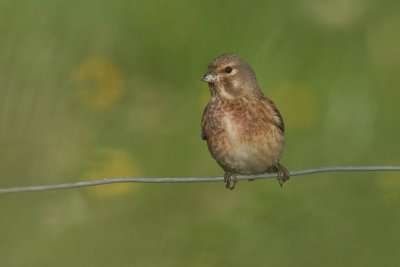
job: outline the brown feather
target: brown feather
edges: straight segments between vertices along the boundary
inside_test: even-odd
[[[262,100],[266,102],[269,109],[271,109],[273,113],[275,119],[275,123],[279,128],[282,132],[282,134],[284,134],[285,128],[284,122],[282,117],[274,102],[269,98],[263,95],[262,96]]]

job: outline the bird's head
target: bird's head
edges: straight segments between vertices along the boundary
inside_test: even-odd
[[[212,95],[217,95],[226,99],[232,99],[247,95],[256,95],[260,94],[260,90],[258,84],[255,73],[249,64],[248,64],[238,56],[234,54],[223,54],[214,59],[208,66],[208,72],[200,79],[205,82],[208,82]]]

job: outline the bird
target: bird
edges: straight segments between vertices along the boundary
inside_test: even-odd
[[[225,53],[215,58],[208,66],[208,70],[200,80],[208,83],[211,97],[203,113],[201,124],[201,136],[207,143],[210,154],[224,170],[224,180],[227,189],[233,189],[238,181],[236,174],[251,175],[276,172],[278,181],[281,187],[285,181],[289,180],[290,174],[280,162],[282,157],[285,143],[284,138],[285,126],[281,115],[273,101],[264,95],[259,87],[255,72],[249,64],[235,54]]]

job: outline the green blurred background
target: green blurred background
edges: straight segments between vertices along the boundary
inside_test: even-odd
[[[158,177],[221,176],[224,172],[213,160],[200,136],[200,119],[210,94],[206,84],[199,81],[209,62],[221,53],[233,52],[245,59],[255,69],[263,92],[275,101],[287,125],[285,154],[282,162],[289,170],[338,165],[399,165],[400,159],[400,5],[398,1],[359,0],[225,1],[76,1],[22,1],[0,0],[0,187],[52,184],[126,176]],[[0,266],[400,266],[400,173],[365,173],[328,173],[294,177],[281,189],[275,179],[239,183],[234,191],[225,190],[223,183],[174,184],[123,184],[68,190],[0,195]]]

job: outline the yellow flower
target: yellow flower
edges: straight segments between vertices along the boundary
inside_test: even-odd
[[[107,178],[134,177],[140,175],[138,164],[135,161],[129,154],[122,150],[114,149],[102,149],[97,152],[99,159],[90,170],[84,173],[83,178],[86,180],[95,180]],[[139,183],[119,183],[115,184],[109,184],[87,188],[88,191],[94,195],[100,197],[110,197],[135,192],[139,187]]]
[[[77,96],[84,107],[97,111],[102,111],[108,109],[119,100],[123,94],[124,78],[121,70],[112,60],[102,57],[92,57],[84,60],[79,66],[73,76],[74,81],[77,83]]]

